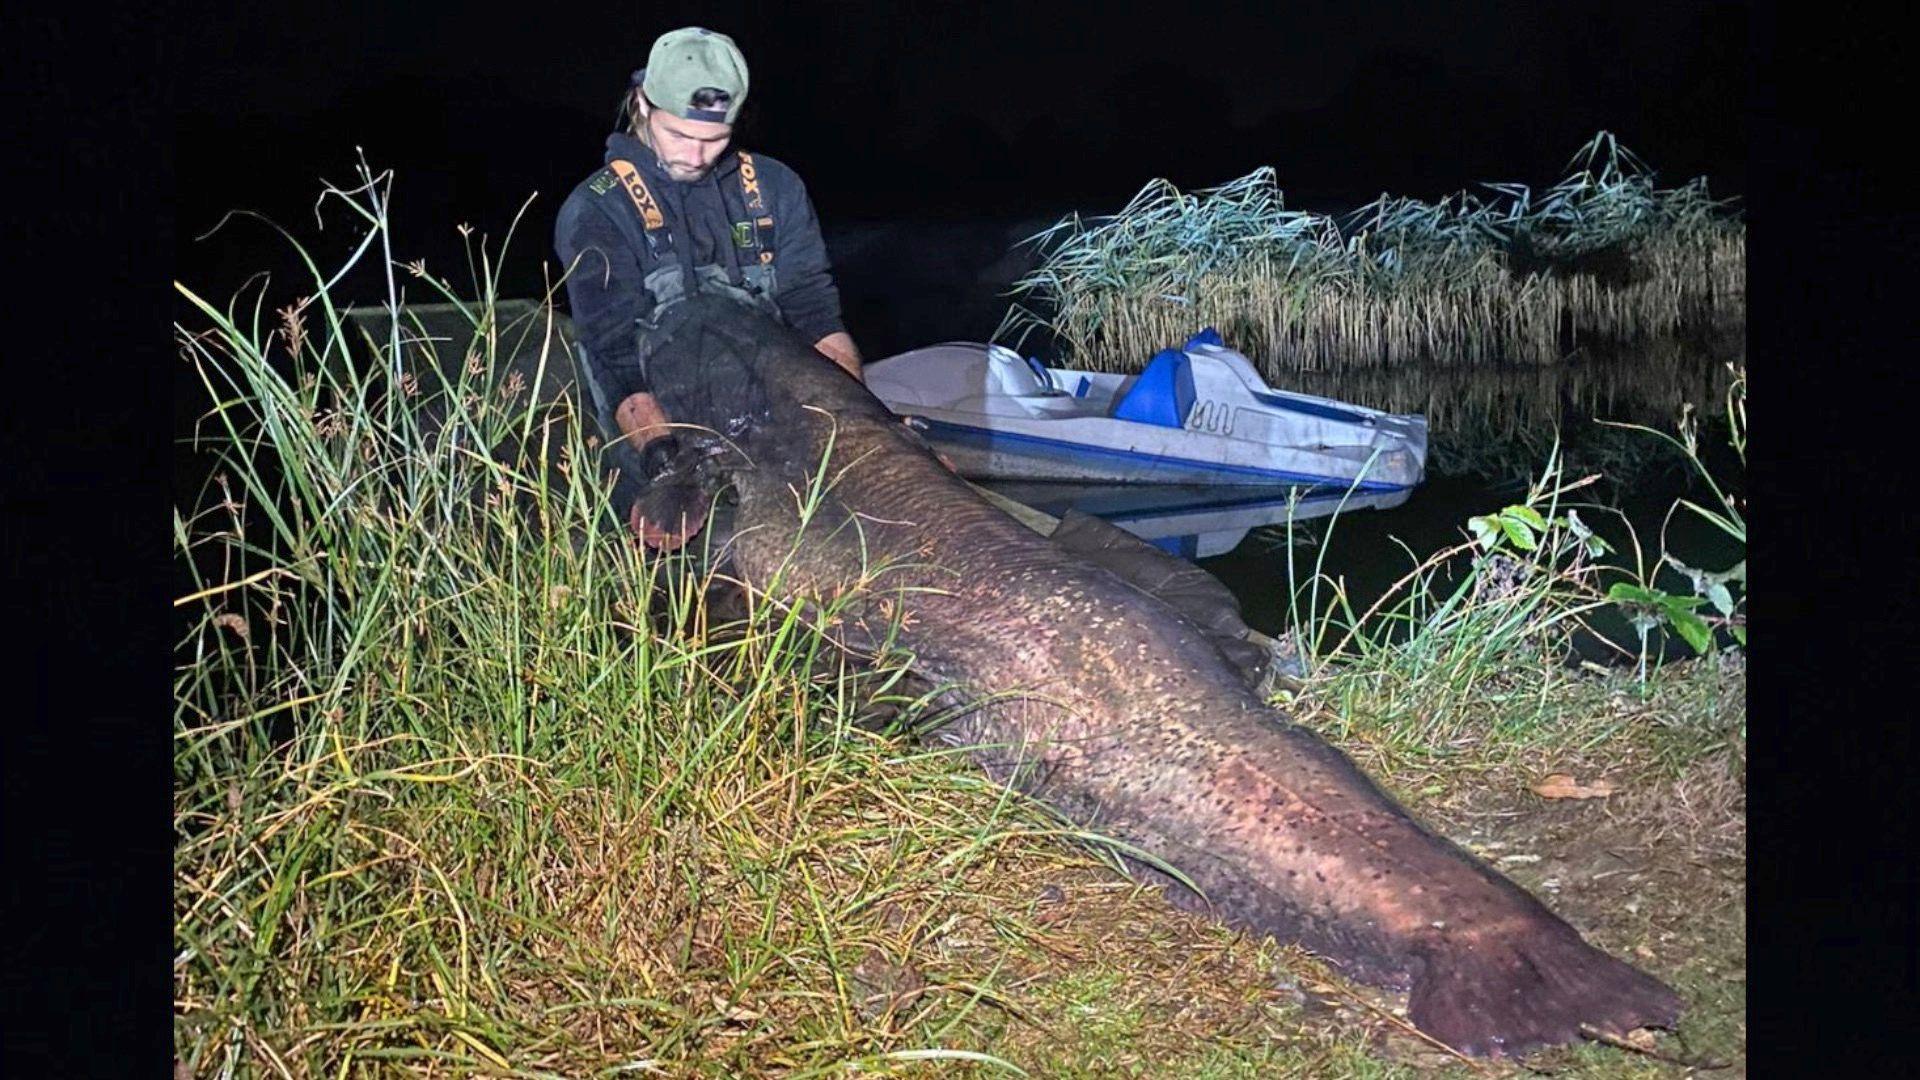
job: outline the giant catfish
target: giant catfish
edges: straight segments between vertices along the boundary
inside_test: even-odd
[[[1072,518],[1057,538],[1038,535],[987,503],[861,384],[775,320],[725,294],[696,294],[660,315],[645,369],[648,382],[679,434],[671,462],[641,498],[639,517],[661,522],[663,508],[716,506],[708,544],[723,546],[733,573],[750,586],[802,602],[841,597],[839,634],[870,644],[892,629],[921,677],[958,688],[975,703],[938,734],[972,751],[985,770],[1098,832],[1124,841],[1178,869],[1201,893],[1161,874],[1173,901],[1312,950],[1356,979],[1409,992],[1409,1020],[1424,1032],[1468,1054],[1501,1055],[1579,1039],[1582,1024],[1615,1034],[1640,1026],[1672,1026],[1682,1002],[1668,986],[1595,948],[1527,892],[1415,820],[1336,749],[1258,697],[1245,677],[1247,668],[1194,618],[1143,588],[1142,554]],[[827,489],[809,501],[816,477]]]

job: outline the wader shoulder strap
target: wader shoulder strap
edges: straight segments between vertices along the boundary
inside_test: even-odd
[[[760,264],[771,264],[775,256],[775,222],[771,212],[766,205],[753,156],[745,151],[738,151],[741,194],[748,220],[736,224],[736,245],[740,247],[748,246],[743,241],[750,239]]]
[[[673,234],[657,201],[634,165],[623,159],[615,159],[609,162],[606,170],[627,195],[643,229],[642,245],[655,259],[666,259],[675,253]],[[609,210],[610,215],[619,223],[631,242],[635,231],[633,217]],[[596,192],[605,195],[612,185],[597,182],[592,185]]]

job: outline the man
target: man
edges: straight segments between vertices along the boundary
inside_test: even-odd
[[[663,34],[653,44],[646,67],[634,73],[620,113],[625,127],[606,138],[605,165],[575,188],[560,209],[554,234],[597,417],[627,481],[657,478],[677,444],[667,418],[647,389],[642,365],[646,332],[657,312],[696,289],[733,290],[785,321],[857,380],[862,356],[842,323],[839,299],[814,211],[801,180],[787,166],[765,155],[726,151],[749,86],[746,62],[731,37],[692,26]],[[628,515],[636,533],[657,549],[678,548],[699,525],[698,520],[663,522],[658,498],[650,510],[636,502]]]

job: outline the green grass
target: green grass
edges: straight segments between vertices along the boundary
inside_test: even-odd
[[[847,1071],[983,1075],[1408,1076],[1372,1039],[1379,1017],[1310,1015],[1279,983],[1327,979],[1311,959],[1174,911],[951,753],[930,751],[861,722],[872,698],[904,696],[896,664],[850,665],[795,608],[757,599],[723,617],[692,565],[644,557],[617,526],[606,479],[568,398],[537,391],[570,363],[560,351],[514,367],[508,356],[543,341],[546,311],[499,304],[490,254],[477,253],[471,301],[385,252],[387,176],[327,194],[370,228],[358,262],[303,283],[307,301],[270,302],[264,285],[219,307],[182,286],[181,358],[200,374],[209,404],[194,437],[219,463],[207,487],[174,514],[175,559],[190,584],[175,603],[175,1051],[194,1075],[839,1076]],[[1726,748],[1673,735],[1672,727],[1712,730],[1730,706],[1680,667],[1627,683],[1636,706],[1596,728],[1586,716],[1544,736],[1571,701],[1614,700],[1622,689],[1538,678],[1523,644],[1570,601],[1555,597],[1419,608],[1438,629],[1397,668],[1390,648],[1349,645],[1301,691],[1302,718],[1394,768],[1502,716],[1444,762],[1446,777],[1501,776],[1504,749],[1627,754],[1665,789]],[[352,270],[384,283],[397,316],[410,286],[471,315],[470,331],[433,343],[400,316],[367,332],[334,302],[328,285]],[[1512,648],[1472,654],[1467,642],[1491,625]],[[1447,792],[1426,796],[1387,772],[1411,800],[1445,813]],[[1622,1065],[1620,1052],[1602,1051],[1594,1075]],[[1725,1030],[1730,1000],[1706,1010]]]
[[[857,712],[896,672],[851,669],[796,610],[759,602],[725,629],[709,612],[704,580],[640,555],[609,522],[608,490],[568,403],[509,391],[489,301],[473,305],[471,339],[443,344],[453,362],[409,367],[399,320],[387,341],[364,341],[333,304],[316,269],[314,297],[267,330],[260,295],[219,309],[182,287],[204,330],[180,329],[180,344],[213,403],[199,430],[222,462],[205,498],[175,515],[176,554],[195,586],[176,603],[185,624],[176,652],[176,1031],[181,1057],[199,1073],[237,1068],[333,1074],[370,1064],[574,1076],[651,1059],[722,1076],[760,1069],[776,1048],[801,1066],[884,1053],[939,1051],[941,1025],[977,1006],[991,972],[951,971],[934,956],[920,959],[938,978],[903,1015],[879,1026],[856,1019],[847,974],[866,948],[901,947],[881,910],[935,923],[978,902],[979,880],[1007,857],[1066,858],[1041,819],[950,759],[867,734]],[[329,191],[384,231],[384,184],[371,175],[357,192]]]

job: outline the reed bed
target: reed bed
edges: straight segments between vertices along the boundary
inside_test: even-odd
[[[1520,184],[1486,184],[1484,195],[1462,192],[1433,203],[1386,196],[1341,217],[1287,208],[1271,166],[1198,193],[1183,193],[1162,178],[1151,181],[1116,215],[1086,220],[1074,213],[1028,240],[1041,251],[1041,264],[1014,284],[1010,309],[994,337],[1020,348],[1038,330],[1076,367],[1134,371],[1151,355],[1212,324],[1272,380],[1299,372],[1396,369],[1411,365],[1554,364],[1584,344],[1634,342],[1723,327],[1744,320],[1745,228],[1725,202],[1711,197],[1704,178],[1664,190],[1642,161],[1602,131],[1572,158],[1568,177],[1539,194]]]

